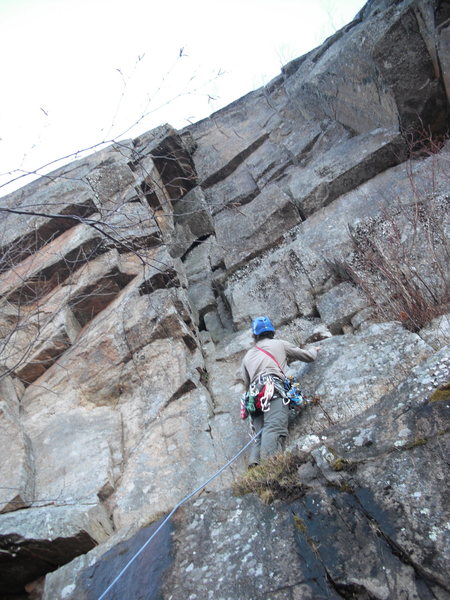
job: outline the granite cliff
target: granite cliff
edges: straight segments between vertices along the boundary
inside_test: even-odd
[[[353,21],[318,48],[286,65],[277,79],[181,132],[166,124],[133,140],[122,141],[56,171],[1,199],[0,320],[1,349],[0,408],[0,597],[6,599],[97,600],[155,529],[155,522],[232,457],[248,440],[248,426],[239,421],[239,362],[251,343],[250,318],[267,313],[277,326],[278,335],[301,345],[321,345],[316,363],[290,365],[306,395],[318,398],[292,424],[289,449],[297,455],[298,493],[265,506],[256,495],[235,496],[230,487],[246,468],[245,455],[182,507],[108,593],[110,599],[302,600],[323,598],[394,599],[450,599],[448,481],[449,287],[448,207],[449,189],[450,8],[444,0],[370,0]]]

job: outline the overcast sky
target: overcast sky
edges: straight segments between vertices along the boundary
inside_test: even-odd
[[[132,137],[166,122],[181,128],[204,117],[266,83],[279,74],[282,65],[314,48],[353,18],[364,4],[363,0],[55,0],[0,0],[0,74],[2,85],[0,97],[0,186],[26,171],[33,171],[48,162],[107,140]],[[0,188],[0,196],[30,180],[25,178],[18,183]]]

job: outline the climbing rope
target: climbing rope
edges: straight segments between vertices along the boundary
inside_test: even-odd
[[[208,479],[185,497],[176,505],[142,546],[132,557],[101,595],[99,596],[98,600],[103,600],[107,594],[120,579],[135,560],[144,550],[152,540],[172,516],[181,506],[205,487],[218,476],[235,461],[262,432],[264,430],[262,429],[252,437],[239,452],[224,465]]]

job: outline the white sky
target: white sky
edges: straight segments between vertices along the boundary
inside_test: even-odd
[[[177,129],[199,120],[269,81],[279,74],[282,65],[312,49],[352,19],[364,4],[363,0],[25,0],[0,0],[0,79],[2,86],[0,103],[0,196],[30,181],[28,177],[9,185],[4,184],[27,171],[33,171],[53,160],[107,140],[134,137],[167,121]],[[59,163],[41,172],[47,172],[63,163]]]

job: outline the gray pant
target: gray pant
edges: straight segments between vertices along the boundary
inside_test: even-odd
[[[283,451],[284,442],[288,434],[288,430],[289,410],[288,405],[283,405],[283,398],[278,397],[271,399],[270,406],[270,411],[251,418],[257,434],[263,428],[261,435],[256,439],[251,448],[249,464],[257,463],[274,454]]]

